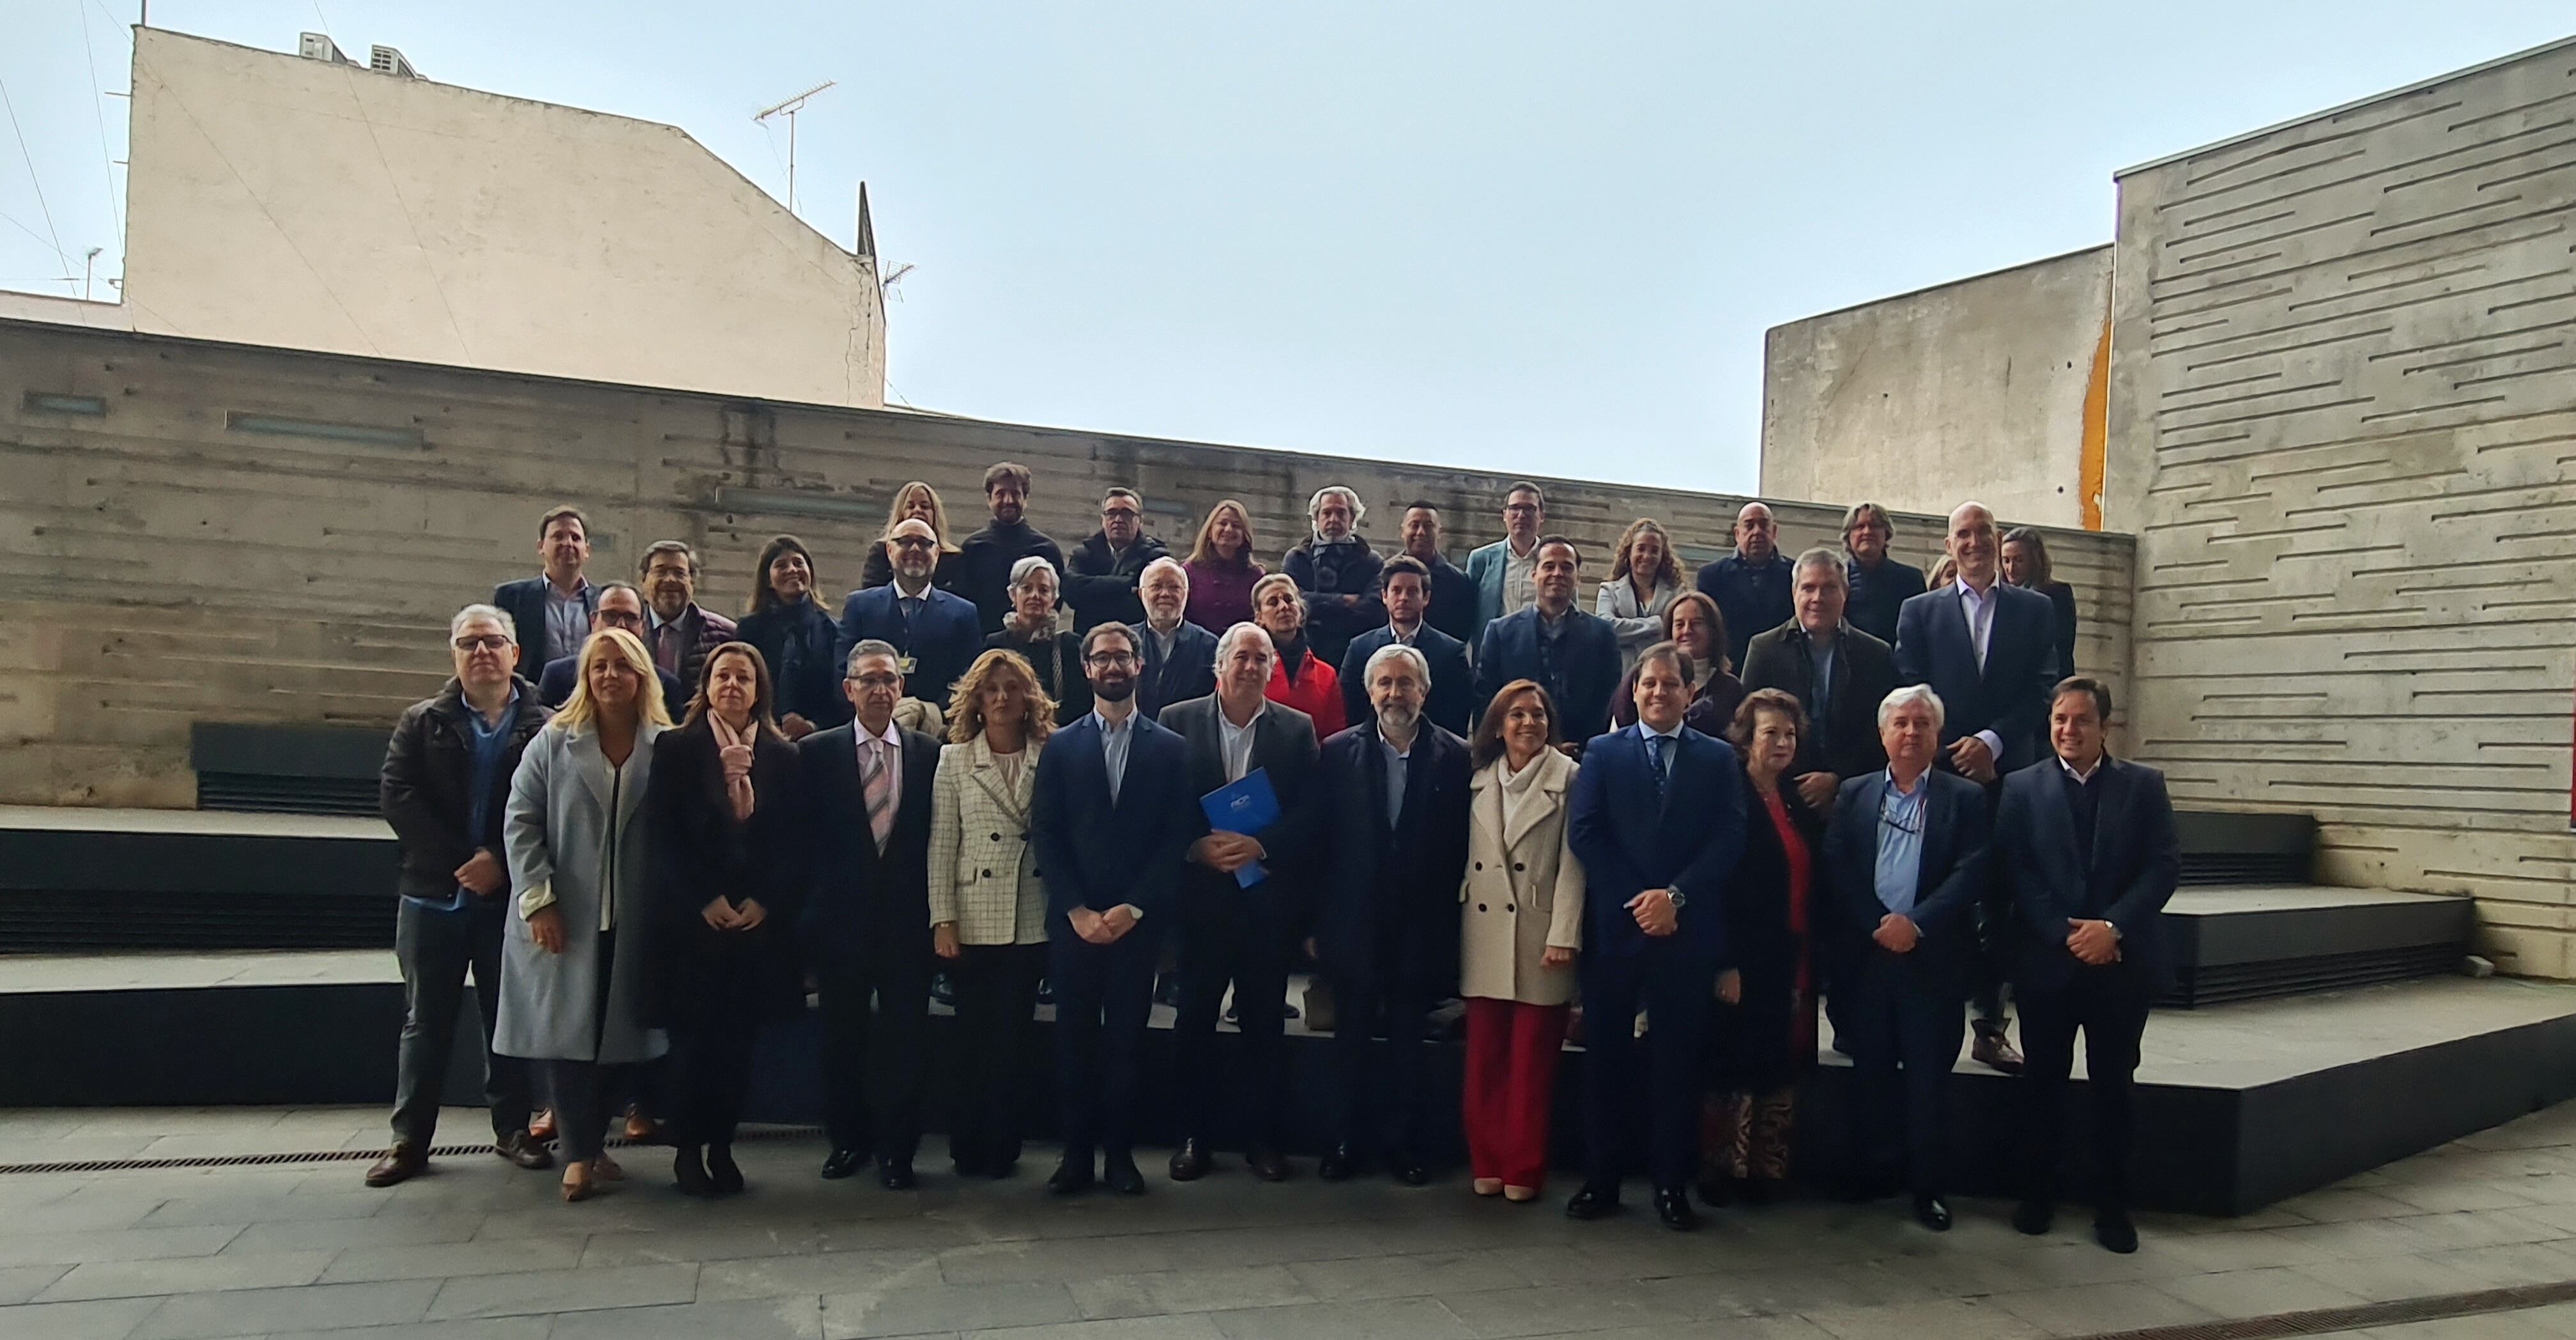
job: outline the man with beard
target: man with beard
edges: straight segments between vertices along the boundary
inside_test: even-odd
[[[938,563],[936,533],[928,522],[910,517],[896,525],[884,543],[896,577],[889,585],[857,590],[846,596],[834,653],[845,666],[853,648],[861,642],[877,638],[897,647],[908,691],[944,709],[952,685],[970,666],[983,644],[974,607],[964,598],[935,588],[931,582]]]
[[[1187,569],[1177,560],[1165,555],[1148,564],[1139,577],[1138,592],[1145,612],[1143,620],[1130,625],[1143,655],[1136,698],[1139,712],[1159,720],[1163,707],[1212,693],[1216,685],[1217,635],[1185,619],[1190,587]]]
[[[1184,855],[1198,834],[1196,797],[1188,792],[1188,749],[1179,736],[1135,712],[1136,638],[1123,624],[1102,624],[1085,636],[1080,650],[1094,700],[1094,711],[1053,733],[1039,758],[1031,802],[1032,837],[1047,893],[1063,1159],[1047,1185],[1055,1195],[1076,1194],[1103,1180],[1120,1195],[1142,1195],[1146,1185],[1132,1158],[1134,1112],[1160,942],[1176,898]]]
[[[647,645],[658,667],[677,677],[684,695],[694,694],[706,653],[737,636],[736,622],[695,604],[695,583],[701,573],[699,560],[692,547],[681,540],[662,540],[647,547],[640,560],[641,585],[648,604]],[[686,696],[668,705],[677,720],[687,700]]]
[[[1282,571],[1296,583],[1306,602],[1305,634],[1313,652],[1328,666],[1338,666],[1352,638],[1382,623],[1384,613],[1377,599],[1381,560],[1355,530],[1366,511],[1354,491],[1344,486],[1326,486],[1312,497],[1309,508],[1311,534],[1284,555]]]
[[[982,637],[1000,631],[1012,609],[1010,574],[1018,560],[1029,555],[1043,556],[1062,578],[1067,566],[1057,543],[1027,523],[1024,514],[1033,476],[1025,465],[1004,461],[987,469],[984,486],[991,521],[961,542],[946,570],[954,573],[949,587],[972,602],[978,611]],[[931,558],[935,571],[939,566],[935,552]]]
[[[1134,624],[1144,619],[1146,613],[1139,590],[1142,571],[1169,553],[1163,540],[1142,534],[1140,495],[1122,486],[1108,489],[1101,504],[1101,526],[1068,557],[1062,583],[1063,596],[1075,611],[1075,632],[1082,633],[1104,622]]]
[[[1791,563],[1777,548],[1777,524],[1766,505],[1755,501],[1742,507],[1734,528],[1736,552],[1702,567],[1696,577],[1696,587],[1717,603],[1728,637],[1728,666],[1743,667],[1751,637],[1784,624],[1793,614]]]

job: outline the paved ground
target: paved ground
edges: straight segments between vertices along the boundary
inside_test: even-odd
[[[719,1204],[680,1199],[652,1150],[627,1151],[630,1184],[583,1206],[559,1203],[551,1174],[523,1174],[488,1156],[444,1161],[432,1175],[384,1192],[362,1188],[358,1162],[0,1176],[0,1337],[180,1337],[324,1333],[375,1338],[718,1337],[990,1334],[1018,1339],[1312,1336],[1947,1337],[2065,1336],[2576,1279],[2576,1104],[2568,1104],[2237,1221],[2149,1216],[2141,1253],[2116,1258],[2092,1246],[2079,1213],[2047,1240],[2014,1235],[1998,1202],[1962,1202],[1957,1230],[1937,1237],[1902,1221],[1895,1203],[1858,1209],[1812,1202],[1721,1214],[1693,1237],[1663,1232],[1639,1206],[1613,1223],[1573,1225],[1559,1213],[1561,1187],[1530,1208],[1472,1199],[1461,1180],[1416,1191],[1384,1182],[1258,1185],[1236,1168],[1185,1188],[1154,1177],[1149,1197],[1051,1202],[1038,1189],[1046,1156],[1035,1150],[1016,1182],[962,1186],[939,1167],[915,1194],[815,1179],[820,1145],[804,1138],[744,1144],[751,1194]],[[0,1111],[0,1163],[355,1148],[380,1139],[376,1111]],[[2419,1339],[2576,1337],[2576,1304],[2353,1333]],[[480,1124],[460,1111],[445,1129],[462,1140]]]

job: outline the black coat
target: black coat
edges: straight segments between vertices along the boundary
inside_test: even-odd
[[[2055,615],[2054,632],[2059,661],[2056,673],[2060,679],[2078,674],[2075,666],[2075,649],[2079,626],[2079,618],[2074,594],[2068,583],[2052,580],[2037,588],[2051,600]]]
[[[1390,831],[1386,819],[1386,776],[1376,727],[1348,728],[1322,743],[1308,801],[1316,867],[1308,924],[1318,942],[1318,958],[1330,971],[1383,982],[1396,971],[1419,974],[1415,987],[1435,999],[1455,993],[1460,888],[1467,858],[1471,770],[1466,742],[1426,721],[1407,760],[1405,796],[1398,824]]]
[[[503,753],[494,770],[481,829],[469,831],[473,787],[471,728],[459,681],[451,678],[437,696],[407,707],[392,731],[380,775],[380,809],[400,842],[400,870],[397,891],[404,896],[443,902],[458,890],[454,871],[481,849],[503,858],[502,826],[513,777],[527,742],[543,728],[550,714],[525,679],[515,681],[517,693]]]
[[[1065,572],[1065,559],[1057,543],[1024,521],[1007,525],[992,523],[963,539],[957,553],[943,562],[933,583],[972,602],[978,610],[980,627],[987,635],[1001,630],[1013,606],[1008,589],[1010,571],[1020,558],[1032,555],[1044,557],[1058,574],[1060,586]]]
[[[1137,591],[1143,567],[1169,554],[1162,539],[1142,534],[1121,554],[1113,556],[1103,533],[1096,531],[1067,556],[1063,574],[1063,596],[1076,613],[1074,632],[1082,633],[1099,624],[1111,622],[1131,624],[1145,621],[1146,614]]]
[[[1427,618],[1413,645],[1425,658],[1431,681],[1423,709],[1425,719],[1464,738],[1473,732],[1476,686],[1465,645],[1431,624]],[[1347,725],[1373,725],[1376,713],[1368,697],[1364,671],[1369,659],[1395,639],[1391,626],[1384,625],[1352,639],[1337,670]]]
[[[1431,576],[1430,595],[1423,621],[1464,645],[1474,628],[1478,594],[1474,580],[1444,557],[1436,555],[1429,564]]]
[[[1549,689],[1560,715],[1559,732],[1566,740],[1585,740],[1610,729],[1612,701],[1622,678],[1622,669],[1615,631],[1607,621],[1574,607],[1565,612],[1553,682],[1543,666],[1539,643],[1540,613],[1534,605],[1487,624],[1476,662],[1477,683],[1472,708],[1479,717],[1503,684],[1526,677]]]
[[[1080,639],[1071,632],[1060,632],[1047,639],[1028,639],[1015,630],[1007,628],[985,637],[984,648],[1010,650],[1030,663],[1040,687],[1057,703],[1053,721],[1060,728],[1092,712],[1093,699],[1081,658]]]
[[[1872,936],[1886,912],[1876,892],[1876,863],[1888,777],[1884,771],[1844,780],[1826,831],[1823,886],[1831,894],[1817,905],[1815,944],[1830,989],[1858,989],[1868,977],[1935,999],[1965,1000],[1980,955],[1976,908],[1989,886],[1990,821],[1984,788],[1954,773],[1928,772],[1914,920],[1921,936],[1913,952],[1899,956],[1877,945]]]
[[[1275,925],[1294,926],[1300,911],[1310,812],[1305,804],[1320,749],[1310,716],[1277,702],[1265,702],[1262,716],[1253,725],[1252,767],[1265,773],[1280,807],[1279,821],[1252,835],[1270,855],[1262,862],[1268,876],[1250,887],[1239,886],[1235,876],[1195,862],[1184,867],[1181,888],[1181,915],[1185,920],[1219,916],[1229,907],[1258,907]],[[1228,785],[1222,749],[1221,706],[1212,695],[1170,705],[1158,722],[1181,737],[1187,749],[1192,843],[1213,831],[1199,799]]]
[[[809,600],[792,605],[781,604],[743,618],[737,626],[736,637],[760,650],[775,684],[775,716],[798,714],[820,730],[850,721],[854,712],[842,688],[845,673],[833,654],[838,632],[834,618],[818,604]]]
[[[1747,562],[1738,551],[1701,567],[1696,574],[1696,588],[1716,602],[1724,625],[1731,668],[1740,668],[1745,662],[1749,642],[1756,633],[1775,627],[1793,616],[1793,560],[1776,550],[1769,561],[1758,565]]]
[[[1139,621],[1130,625],[1141,658],[1136,695],[1139,712],[1159,719],[1162,709],[1173,704],[1213,694],[1215,690],[1214,662],[1219,640],[1218,635],[1185,620],[1177,627],[1173,653],[1168,659],[1147,622]]]
[[[747,823],[734,820],[711,725],[703,719],[659,736],[645,802],[650,881],[644,917],[619,925],[646,931],[655,946],[642,998],[647,1023],[657,1026],[686,1024],[718,1012],[766,1019],[795,1017],[803,1009],[802,966],[796,932],[805,888],[802,779],[796,747],[774,734],[757,737],[752,772],[756,808]],[[704,923],[701,908],[718,895],[738,906],[756,899],[767,914],[761,926],[745,931],[718,931]]]
[[[1726,935],[1733,966],[1742,974],[1740,1004],[1718,1008],[1718,1083],[1733,1090],[1759,1092],[1788,1083],[1815,1064],[1812,1047],[1802,1057],[1793,1048],[1798,1010],[1812,1010],[1819,975],[1810,969],[1807,1000],[1796,999],[1798,967],[1811,959],[1814,931],[1830,897],[1825,887],[1824,821],[1784,779],[1779,791],[1792,827],[1807,848],[1809,869],[1805,934],[1793,932],[1789,922],[1789,857],[1764,801],[1747,776],[1745,782],[1745,841],[1726,891]]]
[[[927,853],[932,787],[942,746],[933,737],[909,730],[902,733],[901,790],[886,849],[878,851],[867,818],[853,724],[813,733],[797,743],[805,817],[807,892],[801,918],[807,962],[849,958],[913,944],[926,954],[930,939],[927,900]]]
[[[2173,967],[2162,913],[2178,882],[2180,859],[2171,801],[2161,771],[2105,757],[2090,786],[2100,788],[2092,848],[2081,851],[2064,769],[2053,755],[2004,778],[1996,819],[1994,864],[2013,906],[2013,930],[2007,942],[2016,988],[2033,995],[2061,990],[2086,974],[2130,976],[2138,999],[2145,1000],[2169,985]],[[2064,946],[2069,918],[2110,920],[2122,933],[2120,959],[2101,968],[2086,965]]]
[[[1846,553],[1849,590],[1844,620],[1893,648],[1900,609],[1904,601],[1927,590],[1923,570],[1886,556],[1875,570],[1866,568]]]
[[[1875,720],[1878,706],[1897,685],[1892,647],[1846,622],[1836,639],[1828,704],[1812,703],[1813,655],[1806,635],[1793,619],[1752,639],[1743,668],[1744,690],[1779,689],[1799,698],[1812,723],[1802,738],[1790,774],[1799,775],[1823,770],[1845,779],[1884,768],[1887,760]]]
[[[1351,543],[1319,545],[1311,535],[1284,554],[1281,571],[1295,580],[1308,608],[1304,635],[1328,666],[1337,666],[1350,640],[1387,620],[1378,592],[1383,561],[1364,540],[1354,537]],[[1345,603],[1344,596],[1357,596],[1357,601]]]

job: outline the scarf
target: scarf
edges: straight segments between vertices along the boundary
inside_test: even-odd
[[[752,740],[758,729],[756,723],[737,733],[719,716],[709,712],[707,719],[719,748],[719,759],[726,791],[732,805],[734,818],[739,822],[748,820],[754,812],[755,798],[750,774],[754,756]]]
[[[1544,770],[1545,756],[1533,756],[1529,763],[1515,773],[1506,754],[1500,761],[1500,779],[1504,821],[1507,831],[1538,788],[1536,784]]]

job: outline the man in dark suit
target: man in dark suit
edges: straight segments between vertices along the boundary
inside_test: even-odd
[[[1799,698],[1810,724],[1800,739],[1790,772],[1805,801],[1820,813],[1829,809],[1843,779],[1881,770],[1886,762],[1875,722],[1876,706],[1897,686],[1891,647],[1850,624],[1847,615],[1845,569],[1840,555],[1820,547],[1800,555],[1794,567],[1794,618],[1753,638],[1740,674],[1746,691],[1775,688]]]
[[[685,692],[694,693],[705,658],[712,650],[735,637],[735,621],[695,602],[695,584],[701,574],[700,558],[688,543],[677,540],[661,540],[646,547],[639,562],[639,582],[647,604],[648,626],[643,639],[657,666],[675,675]]]
[[[1396,642],[1409,645],[1424,654],[1431,682],[1424,718],[1462,738],[1469,732],[1474,680],[1464,644],[1428,622],[1432,577],[1422,562],[1407,554],[1388,559],[1381,569],[1381,593],[1389,623],[1353,638],[1337,671],[1347,725],[1368,725],[1375,719],[1363,681],[1365,665],[1378,649]]]
[[[835,653],[845,664],[852,648],[859,642],[876,638],[896,646],[909,692],[945,709],[953,683],[966,672],[982,648],[983,636],[975,606],[964,598],[935,588],[931,582],[938,560],[936,535],[927,521],[912,517],[899,523],[883,542],[896,576],[889,585],[852,591],[845,599]]]
[[[2161,913],[2178,883],[2179,851],[2164,775],[2152,768],[2111,758],[2103,748],[2112,696],[2100,681],[2072,676],[2055,686],[2050,715],[2051,757],[2006,777],[1996,820],[1994,859],[2013,896],[2013,978],[2023,1013],[2026,1194],[2012,1221],[2024,1234],[2045,1234],[2052,1224],[2065,1093],[2077,1030],[2085,1034],[2089,1090],[2094,1107],[2095,1235],[2102,1246],[2118,1254],[2136,1251],[2138,1237],[2128,1213],[2128,1166],[2134,1117],[2133,1078],[2150,1003],[2168,984],[2171,969]]]
[[[1526,677],[1546,688],[1562,716],[1563,735],[1568,742],[1586,740],[1609,728],[1611,700],[1623,675],[1615,630],[1607,621],[1573,606],[1580,573],[1579,553],[1570,539],[1551,535],[1540,539],[1534,573],[1537,604],[1487,624],[1476,659],[1476,688],[1470,711],[1479,714],[1504,684]]]
[[[1312,847],[1318,853],[1311,946],[1337,1005],[1330,1143],[1318,1169],[1325,1181],[1346,1180],[1373,1154],[1382,1152],[1392,1176],[1409,1185],[1422,1185],[1435,1110],[1425,1084],[1430,1009],[1454,992],[1459,931],[1458,894],[1466,863],[1470,770],[1466,742],[1423,718],[1427,671],[1418,650],[1393,644],[1380,649],[1362,670],[1376,715],[1374,725],[1347,728],[1323,743],[1309,794],[1314,813]],[[1382,1027],[1387,1044],[1382,1072],[1372,1066],[1372,1039]],[[1439,1112],[1454,1120],[1454,1099],[1444,1097]]]
[[[1888,768],[1844,781],[1828,828],[1824,853],[1830,899],[1819,907],[1816,945],[1839,1009],[1840,1048],[1853,1057],[1856,1149],[1848,1173],[1854,1193],[1873,1196],[1896,1182],[1900,1157],[1917,1220],[1937,1232],[1950,1227],[1940,1162],[1947,1138],[1947,1089],[1961,1043],[1963,1003],[1977,967],[1973,911],[1987,884],[1989,822],[1985,794],[1974,782],[1932,768],[1943,726],[1942,700],[1928,688],[1910,685],[1889,695],[1877,714]]]
[[[895,707],[905,694],[898,650],[889,643],[872,639],[858,643],[845,661],[844,692],[855,710],[855,722],[808,735],[798,745],[810,814],[803,828],[812,844],[802,930],[819,990],[826,1131],[831,1148],[821,1172],[826,1179],[846,1179],[876,1159],[880,1183],[888,1190],[910,1189],[919,1137],[928,989],[932,970],[927,861],[932,786],[941,746],[933,737],[893,725]]]
[[[1217,634],[1185,620],[1190,585],[1187,573],[1180,561],[1164,556],[1147,565],[1139,579],[1138,594],[1144,606],[1145,619],[1130,625],[1143,658],[1136,695],[1138,712],[1159,720],[1161,710],[1174,703],[1207,696],[1216,689]]]
[[[647,636],[645,607],[641,592],[628,582],[609,582],[594,589],[594,602],[588,627],[591,633],[608,628],[621,628],[642,640]],[[544,664],[535,687],[538,701],[548,709],[560,708],[571,695],[578,675],[579,643],[571,651]],[[667,712],[676,720],[683,715],[688,699],[677,676],[657,666],[656,673]]]
[[[1474,630],[1478,598],[1477,583],[1466,572],[1449,562],[1442,551],[1443,531],[1440,513],[1430,502],[1418,500],[1407,505],[1399,528],[1403,554],[1421,563],[1428,573],[1429,593],[1422,621],[1459,642],[1463,649]],[[1464,728],[1453,728],[1463,734]]]
[[[1055,1033],[1064,1158],[1047,1185],[1056,1194],[1076,1194],[1103,1179],[1120,1194],[1142,1194],[1146,1186],[1132,1158],[1134,1110],[1160,943],[1177,895],[1184,855],[1196,835],[1196,796],[1189,792],[1188,748],[1178,735],[1135,713],[1136,638],[1124,624],[1095,626],[1083,639],[1082,652],[1096,710],[1052,734],[1039,761],[1031,802],[1033,838],[1049,899],[1050,976],[1056,1003]],[[1096,1180],[1094,1151],[1103,1158]]]
[[[1301,857],[1303,804],[1319,750],[1310,716],[1265,698],[1275,654],[1266,631],[1246,622],[1227,630],[1214,660],[1222,667],[1214,694],[1166,707],[1159,721],[1187,743],[1195,835],[1181,885],[1178,1017],[1173,1032],[1172,1072],[1181,1095],[1181,1143],[1169,1162],[1174,1181],[1196,1180],[1211,1166],[1210,1138],[1221,1090],[1213,1058],[1215,1026],[1228,985],[1234,987],[1246,1084],[1246,1161],[1258,1178],[1276,1183],[1292,1174],[1282,1150],[1288,1095],[1283,1006],[1301,906],[1293,863]],[[1253,833],[1217,830],[1196,802],[1257,772],[1264,773],[1278,804],[1278,819]],[[1247,886],[1237,873],[1256,862],[1263,873]]]
[[[1751,637],[1760,632],[1777,626],[1792,616],[1790,561],[1777,548],[1777,523],[1767,505],[1754,501],[1741,508],[1734,527],[1735,553],[1702,566],[1696,575],[1696,587],[1717,603],[1727,636],[1730,668],[1743,666]]]
[[[543,667],[558,658],[575,655],[587,635],[587,624],[600,591],[586,579],[585,570],[590,551],[586,518],[578,508],[566,505],[550,509],[540,520],[538,551],[543,569],[540,575],[498,584],[490,602],[512,616],[524,654],[521,665]]]
[[[1568,840],[1587,880],[1581,986],[1587,1019],[1585,1083],[1586,1181],[1566,1207],[1570,1218],[1596,1219],[1617,1209],[1639,1055],[1631,1024],[1642,1004],[1648,1015],[1649,1164],[1658,1216],[1668,1228],[1687,1231],[1698,1226],[1687,1188],[1696,1159],[1702,1044],[1717,977],[1727,962],[1723,931],[1727,884],[1744,843],[1745,803],[1736,753],[1726,744],[1683,725],[1692,694],[1687,653],[1669,641],[1645,649],[1636,666],[1637,725],[1595,738],[1585,749],[1570,799]]]
[[[1892,646],[1896,638],[1899,612],[1903,602],[1927,590],[1923,571],[1891,557],[1892,521],[1885,509],[1875,502],[1862,502],[1847,510],[1842,531],[1848,562],[1849,598],[1845,617],[1853,626]]]

